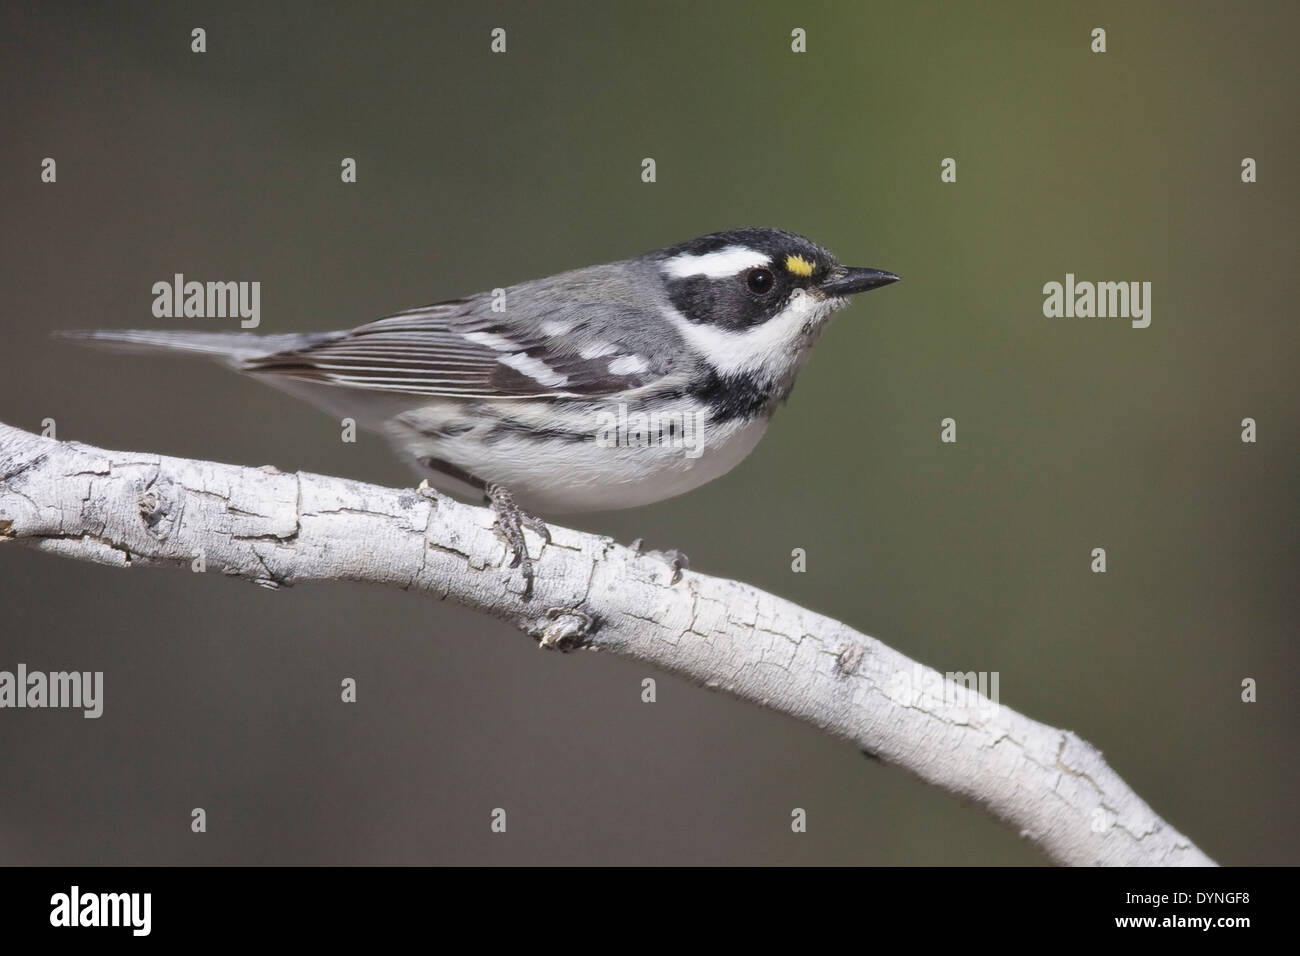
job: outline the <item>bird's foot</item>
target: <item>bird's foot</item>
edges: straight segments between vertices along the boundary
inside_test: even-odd
[[[509,568],[520,568],[525,582],[523,597],[527,601],[531,596],[533,587],[534,567],[528,554],[523,529],[533,530],[548,544],[551,540],[549,529],[540,518],[526,513],[515,502],[512,494],[502,486],[494,483],[488,483],[485,488],[485,494],[495,515],[494,528],[503,540],[513,556]]]
[[[654,550],[648,551],[643,550],[643,538],[637,538],[630,544],[630,548],[636,553],[663,560],[668,566],[671,573],[670,586],[678,583],[682,578],[682,572],[689,569],[689,559],[684,553],[676,549],[661,551]]]

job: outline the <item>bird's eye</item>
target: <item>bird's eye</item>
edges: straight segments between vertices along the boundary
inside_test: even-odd
[[[774,284],[773,272],[765,268],[756,268],[748,271],[746,278],[747,288],[756,295],[764,295],[771,291]]]

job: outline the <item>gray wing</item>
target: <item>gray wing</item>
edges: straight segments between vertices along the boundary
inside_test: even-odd
[[[490,311],[490,299],[478,296],[401,312],[315,344],[249,359],[241,365],[245,371],[353,388],[422,395],[475,398],[540,398],[611,395],[665,380],[671,367],[670,352],[666,352],[661,321],[656,331],[652,315],[620,303],[572,303],[530,315],[525,323]]]

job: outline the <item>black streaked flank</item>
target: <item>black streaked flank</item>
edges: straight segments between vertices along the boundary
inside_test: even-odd
[[[709,409],[709,422],[717,423],[768,415],[787,394],[774,394],[771,386],[752,375],[724,376],[711,368],[688,389],[687,394],[704,404]]]
[[[493,445],[510,438],[521,439],[529,441],[552,441],[566,443],[594,442],[597,438],[594,429],[576,432],[560,428],[544,427],[503,418],[482,433],[481,440],[484,444]]]

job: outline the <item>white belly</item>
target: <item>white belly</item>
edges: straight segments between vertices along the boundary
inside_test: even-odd
[[[727,473],[751,452],[767,427],[767,418],[710,423],[698,404],[681,409],[681,420],[692,422],[674,434],[661,422],[648,430],[632,415],[619,420],[611,408],[598,407],[607,417],[597,420],[589,410],[557,424],[554,410],[537,409],[538,418],[530,422],[527,412],[517,405],[505,406],[520,429],[497,429],[488,441],[489,425],[456,432],[465,422],[465,406],[435,405],[402,415],[387,424],[385,431],[404,456],[416,463],[425,457],[449,464],[484,481],[495,482],[510,490],[523,508],[543,515],[623,509],[649,504],[685,493]],[[434,487],[459,496],[481,498],[481,492],[432,468],[420,469]],[[586,435],[586,440],[527,438],[521,429],[531,424],[540,427],[562,425],[568,434]]]

